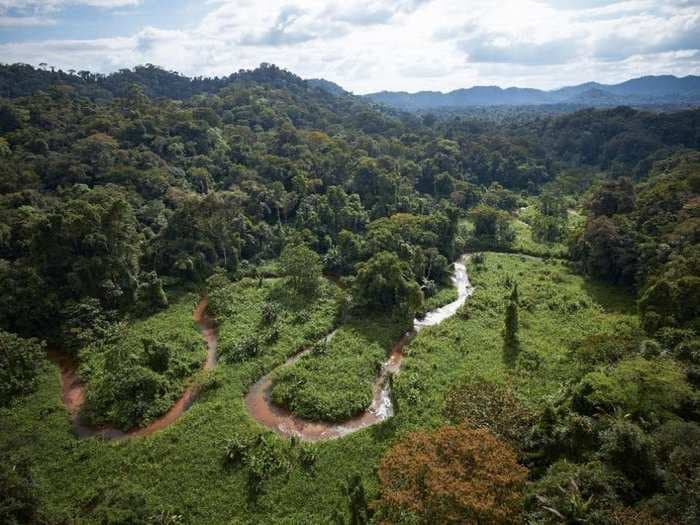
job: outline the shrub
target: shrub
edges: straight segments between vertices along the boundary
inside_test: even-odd
[[[657,484],[659,479],[654,451],[653,440],[636,425],[628,421],[616,421],[606,430],[601,435],[602,444],[600,452],[601,458],[624,474],[635,486],[641,493],[649,493]]]
[[[43,362],[45,344],[36,339],[26,339],[19,337],[14,334],[0,330],[0,406],[9,404],[15,397],[29,393],[35,388],[37,373]]]
[[[575,408],[583,413],[591,413],[601,410],[611,413],[617,408],[638,418],[665,418],[691,395],[691,391],[681,370],[676,363],[668,359],[660,359],[648,360],[640,356],[622,361],[610,370],[590,372],[582,379],[575,392],[573,403]]]
[[[151,514],[144,496],[144,490],[127,484],[114,482],[108,486],[99,488],[86,498],[85,505],[92,508],[91,517],[98,523],[105,525],[145,525],[150,522]]]
[[[529,429],[533,420],[534,414],[523,406],[509,387],[481,379],[477,379],[472,381],[458,385],[450,390],[446,396],[445,413],[452,423],[459,424],[465,423],[476,428],[486,428],[497,436],[511,443],[520,443]]]
[[[262,350],[262,343],[260,339],[257,335],[251,335],[239,341],[234,342],[230,341],[220,345],[220,355],[225,362],[230,364],[244,361],[258,356]]]
[[[302,467],[309,472],[314,472],[315,470],[316,463],[318,459],[318,451],[316,447],[312,444],[302,443],[299,448],[298,455],[299,461]]]
[[[226,441],[224,448],[224,461],[226,465],[231,466],[240,464],[243,459],[246,452],[251,444],[251,440],[245,437],[240,436],[236,436]]]
[[[144,338],[142,341],[144,352],[145,364],[152,370],[159,373],[164,373],[169,367],[170,358],[172,354],[172,350],[169,345],[155,341],[150,338]]]
[[[23,462],[16,463],[3,453],[3,461],[0,461],[0,523],[8,525],[22,525],[34,523],[38,523],[37,514],[38,501],[35,491],[34,483],[28,465]]]
[[[279,315],[280,309],[279,304],[272,302],[265,302],[262,307],[261,318],[261,323],[269,325],[274,324],[277,320]]]
[[[530,486],[524,500],[524,508],[528,523],[548,524],[575,523],[613,524],[611,511],[619,505],[619,500],[631,491],[630,483],[625,478],[606,467],[602,462],[595,461],[579,465],[563,460],[555,463],[550,467],[544,477]]]
[[[528,471],[517,463],[514,451],[484,429],[470,429],[462,427],[443,427],[433,431],[411,433],[392,447],[381,460],[379,471],[381,494],[378,504],[380,515],[390,523],[474,523],[505,524],[517,522],[522,492]]]

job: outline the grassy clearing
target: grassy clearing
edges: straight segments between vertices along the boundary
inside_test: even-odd
[[[321,344],[294,364],[277,371],[273,379],[272,398],[275,403],[287,407],[294,413],[313,420],[340,421],[364,411],[371,404],[374,381],[386,356],[386,352],[401,335],[401,327],[390,320],[354,320],[338,329],[329,343]]]
[[[439,422],[442,418],[439,408],[450,385],[467,378],[481,378],[498,383],[510,383],[520,398],[531,407],[539,406],[562,388],[572,374],[568,353],[572,344],[590,334],[614,330],[618,323],[637,324],[632,297],[621,290],[587,283],[584,279],[571,273],[563,261],[547,261],[523,255],[487,253],[481,266],[469,261],[468,270],[475,292],[458,314],[440,325],[426,329],[407,347],[408,355],[402,372],[395,380],[395,392],[401,416],[416,426]],[[520,299],[519,311],[521,351],[518,365],[514,370],[505,366],[502,357],[502,334],[506,304],[510,292],[509,279],[518,284]]]
[[[0,411],[0,452],[30,458],[43,512],[51,521],[81,524],[96,523],[91,508],[118,483],[144,495],[151,510],[182,514],[181,524],[328,524],[333,510],[345,504],[339,487],[349,473],[361,474],[370,499],[377,495],[376,467],[383,451],[407,430],[446,423],[443,407],[445,394],[456,382],[479,376],[514,385],[517,395],[530,406],[541,404],[545,398],[556,392],[572,373],[565,359],[570,342],[591,333],[603,331],[619,322],[632,322],[631,301],[621,290],[586,284],[580,277],[571,274],[563,264],[514,255],[488,253],[482,270],[470,262],[469,271],[477,290],[466,306],[469,318],[459,314],[436,327],[424,329],[409,345],[403,370],[394,382],[398,414],[387,422],[335,440],[312,446],[318,455],[312,472],[293,460],[285,471],[264,481],[262,493],[255,499],[248,498],[248,472],[245,466],[227,468],[223,461],[224,443],[237,436],[264,431],[246,413],[243,396],[251,382],[272,369],[300,347],[326,333],[332,325],[330,300],[283,312],[278,340],[247,360],[218,366],[209,387],[175,424],[151,436],[122,442],[104,442],[98,439],[78,440],[71,435],[69,418],[61,405],[58,370],[50,364],[42,372],[37,391],[10,409]],[[259,331],[265,302],[273,297],[280,281],[267,279],[259,289],[256,282],[235,284],[223,294],[219,309],[228,304],[233,310],[221,317],[222,340],[236,340]],[[517,281],[521,290],[520,336],[524,349],[535,353],[543,359],[538,369],[509,371],[502,365],[500,341],[507,288],[503,285],[507,274]],[[308,320],[302,323],[290,322],[297,315]],[[271,440],[281,439],[265,431]]]

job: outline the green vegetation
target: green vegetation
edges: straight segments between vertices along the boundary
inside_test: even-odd
[[[363,319],[350,321],[335,331],[330,341],[316,344],[311,352],[290,366],[282,368],[275,372],[271,394],[273,402],[288,408],[294,413],[309,419],[329,421],[342,421],[363,411],[371,404],[374,382],[390,348],[402,334],[402,326],[390,320],[371,320]]]
[[[20,65],[0,67],[0,120],[0,521],[12,523],[262,523],[279,524],[463,522],[592,523],[699,522],[700,350],[699,154],[700,109],[654,114],[622,108],[497,120],[408,115],[371,106],[357,96],[324,92],[290,73],[268,64],[218,79],[190,79],[149,65],[105,76],[43,71]],[[449,265],[465,252],[473,252],[467,267],[475,292],[454,316],[421,331],[405,346],[402,370],[390,379],[394,417],[340,438],[311,444],[273,433],[250,416],[246,393],[270,373],[272,400],[309,419],[338,422],[367,408],[381,363],[414,317],[454,300]],[[176,422],[150,435],[117,441],[77,438],[62,400],[59,370],[42,357],[46,347],[77,359],[86,394],[82,416],[88,423],[131,429],[162,415],[189,385],[197,385],[198,399]],[[200,373],[206,346],[191,316],[205,289],[218,337],[218,364],[214,370]],[[310,352],[289,366],[278,368],[304,349]],[[291,436],[297,428],[274,428]]]
[[[4,331],[0,331],[0,406],[9,404],[17,397],[31,392],[35,388],[37,374],[43,362],[43,344],[35,339],[25,339]]]
[[[405,396],[419,421],[421,408],[441,404],[445,391],[454,381],[464,377],[476,377],[498,383],[511,382],[516,394],[532,407],[540,405],[550,396],[554,395],[571,375],[570,348],[588,336],[602,332],[619,330],[621,326],[637,327],[633,299],[622,291],[601,287],[591,288],[583,278],[572,273],[563,261],[548,261],[522,255],[486,253],[480,258],[472,257],[467,269],[475,291],[458,314],[437,326],[426,329],[408,347],[408,357],[395,382],[395,390],[400,403]],[[519,338],[521,350],[513,371],[502,360],[504,318],[514,280],[518,282],[519,308]],[[609,302],[611,298],[625,298],[623,304]]]
[[[85,403],[81,410],[81,417],[94,426],[115,425],[123,431],[146,424],[150,420],[166,412],[182,392],[193,374],[202,367],[206,353],[206,347],[192,318],[192,312],[197,303],[197,295],[186,294],[165,311],[124,326],[118,326],[104,338],[89,345],[81,350],[80,376],[86,384]]]

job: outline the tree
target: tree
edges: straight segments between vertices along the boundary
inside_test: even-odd
[[[502,211],[484,205],[474,208],[470,214],[470,217],[474,223],[474,235],[479,244],[485,247],[491,248],[508,247],[516,237],[509,220],[508,214]]]
[[[592,196],[588,203],[588,207],[595,217],[604,215],[609,216],[622,213],[627,213],[633,210],[635,201],[634,187],[630,179],[626,178],[622,178],[618,180],[605,182]]]
[[[321,259],[318,254],[306,246],[301,244],[288,244],[283,250],[279,260],[280,266],[284,275],[288,277],[291,287],[297,292],[307,296],[312,296],[317,292],[322,269]]]
[[[503,336],[504,337],[503,346],[503,360],[509,366],[514,366],[520,349],[520,345],[518,337],[518,330],[519,326],[518,319],[518,297],[517,284],[514,284],[506,311]]]
[[[355,282],[353,295],[358,305],[369,310],[376,310],[390,311],[404,320],[412,319],[415,312],[422,304],[423,296],[419,285],[413,280],[410,268],[393,253],[384,251],[376,254],[367,261],[357,265],[357,274]]]
[[[371,513],[367,504],[365,491],[360,474],[356,474],[348,476],[342,488],[342,491],[345,497],[349,514],[348,520],[345,520],[342,513],[336,510],[333,516],[333,520],[336,525],[367,525],[370,523]]]
[[[155,310],[167,308],[169,303],[165,292],[163,288],[163,283],[155,271],[143,273],[140,280],[138,290],[138,296],[146,308]]]
[[[520,501],[528,470],[518,464],[515,452],[484,429],[473,429],[447,426],[436,430],[410,433],[387,452],[380,462],[379,473],[381,495],[377,507],[383,523],[400,524],[416,523],[469,524],[509,524],[518,522]]]
[[[616,366],[609,370],[594,371],[584,376],[577,388],[573,402],[576,409],[585,413],[593,413],[601,410],[612,413],[617,407],[635,418],[649,419],[668,418],[671,412],[679,407],[683,401],[691,397],[691,390],[678,364],[670,359],[657,358],[649,360],[640,356],[621,360]]]
[[[572,256],[582,262],[585,272],[590,276],[616,283],[631,283],[637,270],[637,248],[627,225],[624,221],[611,219],[604,214],[589,221],[586,225],[585,229],[576,241],[572,250]]]
[[[44,358],[44,343],[36,339],[24,339],[11,333],[0,330],[0,406],[9,404],[15,397],[29,393],[34,389],[36,382],[36,377]]]

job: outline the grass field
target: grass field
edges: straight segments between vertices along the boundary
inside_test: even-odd
[[[104,509],[134,507],[135,495],[142,494],[151,514],[180,515],[178,523],[249,524],[327,524],[332,511],[345,505],[340,486],[350,472],[362,475],[370,500],[377,492],[376,466],[385,449],[407,430],[445,423],[443,408],[445,392],[455,383],[474,376],[512,384],[518,396],[530,406],[539,406],[549,397],[556,394],[572,373],[567,355],[571,343],[593,332],[613,330],[617,323],[634,323],[631,298],[622,290],[594,285],[571,273],[563,263],[519,255],[486,253],[483,266],[470,262],[468,269],[476,290],[461,312],[440,325],[425,329],[408,345],[404,368],[395,380],[396,417],[341,439],[309,446],[316,452],[315,468],[311,471],[292,458],[285,467],[264,481],[260,495],[249,497],[247,466],[227,467],[223,460],[225,441],[243,435],[263,432],[283,449],[297,446],[259,427],[246,413],[243,396],[251,383],[283,362],[287,357],[333,328],[333,310],[329,284],[319,300],[303,304],[286,295],[279,279],[269,279],[258,289],[257,280],[246,280],[211,295],[213,309],[219,317],[222,347],[257,333],[264,337],[269,325],[262,321],[270,302],[278,303],[276,340],[261,344],[259,352],[242,360],[220,363],[206,391],[175,424],[149,437],[120,442],[105,442],[98,439],[78,440],[71,434],[69,418],[61,404],[58,369],[48,363],[42,371],[37,391],[13,407],[0,411],[0,449],[7,458],[30,458],[43,512],[55,522],[96,523]],[[530,359],[514,369],[505,367],[501,358],[501,337],[508,276],[520,286],[520,340]]]

